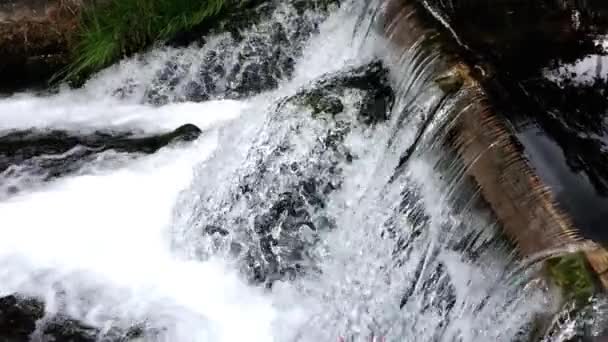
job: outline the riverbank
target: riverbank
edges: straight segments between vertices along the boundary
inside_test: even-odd
[[[0,5],[0,92],[16,90],[27,87],[38,86],[44,87],[49,79],[58,71],[69,63],[70,44],[79,25],[79,15],[82,3],[63,1],[31,0],[27,1],[11,1]]]

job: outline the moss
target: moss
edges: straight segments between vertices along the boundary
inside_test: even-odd
[[[284,100],[284,101],[311,108],[313,117],[319,117],[323,114],[334,116],[344,111],[344,105],[341,99],[345,94],[346,90],[359,90],[364,94],[359,104],[359,112],[358,117],[361,122],[367,125],[372,125],[386,120],[394,102],[394,94],[387,78],[388,71],[378,60],[365,65],[348,69],[337,74],[329,74],[310,85],[310,88],[302,90],[295,95]]]
[[[72,45],[71,50],[72,59],[71,63],[58,77],[73,81],[78,81],[92,73],[112,64],[122,57],[127,56],[141,50],[157,41],[166,40],[181,32],[186,31],[207,20],[214,20],[229,7],[239,7],[242,1],[218,0],[112,0],[89,8],[82,12],[80,28]]]
[[[332,116],[341,113],[344,109],[342,102],[339,97],[323,91],[316,89],[308,93],[303,94],[298,102],[302,105],[312,108],[313,112],[313,117],[316,117],[323,113],[331,114]]]
[[[450,70],[450,71],[438,77],[434,80],[435,82],[442,91],[447,94],[454,93],[461,89],[464,84],[464,78],[461,73],[456,70]]]
[[[566,301],[574,301],[580,304],[586,303],[591,296],[597,291],[597,281],[593,272],[590,268],[586,259],[582,253],[578,253],[547,260],[547,268],[550,279],[560,288]]]

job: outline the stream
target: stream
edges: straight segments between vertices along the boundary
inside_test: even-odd
[[[158,47],[106,68],[77,90],[64,87],[51,92],[26,92],[0,98],[0,159],[0,297],[35,298],[44,303],[44,312],[29,339],[40,341],[528,341],[540,319],[550,320],[558,301],[538,277],[539,265],[524,266],[456,157],[440,143],[443,125],[450,120],[450,102],[433,83],[432,56],[392,56],[386,52],[388,41],[374,29],[378,2],[351,0],[338,6],[301,8],[286,0],[264,9],[260,22],[238,32],[214,32],[201,41],[182,47]],[[568,317],[545,341],[569,341],[582,320]],[[607,304],[599,298],[592,310],[606,310]],[[178,127],[196,125],[186,138]]]

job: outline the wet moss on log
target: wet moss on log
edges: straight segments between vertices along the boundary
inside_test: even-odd
[[[546,263],[546,268],[548,276],[553,282],[562,291],[563,300],[567,302],[573,301],[580,305],[587,304],[589,299],[599,290],[598,281],[583,253],[577,253],[548,260]]]

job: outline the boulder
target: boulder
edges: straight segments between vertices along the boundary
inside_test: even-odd
[[[325,212],[329,195],[342,187],[345,167],[356,158],[344,142],[351,131],[362,126],[369,128],[386,119],[391,111],[394,96],[387,79],[387,70],[380,61],[371,63],[322,76],[319,80],[304,87],[294,95],[285,98],[279,102],[262,129],[273,133],[270,137],[262,133],[250,149],[252,163],[234,171],[235,186],[222,191],[226,197],[217,199],[217,193],[204,193],[197,197],[201,207],[199,215],[204,215],[205,220],[194,220],[190,226],[194,240],[203,237],[204,244],[200,250],[220,250],[239,261],[243,272],[251,282],[269,287],[280,280],[291,280],[304,274],[313,274],[319,271],[313,253],[321,234],[335,228],[335,221]],[[234,208],[247,208],[243,213]],[[302,139],[311,142],[302,144]]]

